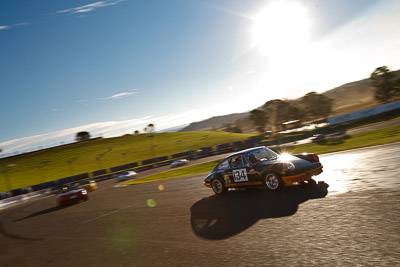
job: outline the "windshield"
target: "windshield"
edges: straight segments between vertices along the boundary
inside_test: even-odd
[[[261,161],[277,159],[278,155],[278,154],[271,150],[267,148],[262,148],[254,150],[253,150],[246,153],[246,156],[252,164],[255,164]]]

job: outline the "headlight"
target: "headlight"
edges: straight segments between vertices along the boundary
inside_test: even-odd
[[[287,161],[286,166],[287,169],[292,171],[295,170],[295,165],[293,163],[289,162],[288,163]]]

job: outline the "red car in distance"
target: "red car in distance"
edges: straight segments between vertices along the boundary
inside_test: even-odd
[[[80,201],[84,201],[88,200],[88,194],[86,189],[79,188],[75,189],[72,189],[68,191],[64,191],[67,190],[69,190],[64,188],[63,189],[64,193],[60,193],[57,197],[57,200],[58,206],[62,206],[80,202]]]

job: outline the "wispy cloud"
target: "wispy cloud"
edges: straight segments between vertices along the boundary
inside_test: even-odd
[[[103,100],[112,99],[117,99],[130,96],[137,93],[137,91],[133,91],[135,92],[124,92],[113,95],[108,97],[103,98],[99,98]]]
[[[83,99],[82,100],[78,100],[75,102],[80,103],[88,101]]]
[[[61,110],[57,108],[54,108],[50,111],[56,112],[54,111],[59,111]]]
[[[0,25],[0,30],[10,29],[10,28],[14,27],[28,25],[33,23],[27,22],[22,22],[24,23],[19,23],[8,25]]]
[[[58,11],[58,13],[67,13],[74,14],[85,13],[93,11],[99,8],[115,5],[121,2],[126,1],[124,0],[107,0],[103,1],[99,1],[89,4],[77,7],[61,10]]]

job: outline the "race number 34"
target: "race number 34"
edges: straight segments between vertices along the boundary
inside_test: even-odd
[[[248,181],[248,179],[246,169],[236,169],[238,170],[233,170],[234,177],[234,181],[237,182],[241,182]]]

